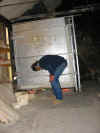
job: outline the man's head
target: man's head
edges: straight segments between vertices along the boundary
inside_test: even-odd
[[[41,69],[40,65],[39,67],[39,62],[37,61],[31,65],[32,70],[35,71],[40,71]]]

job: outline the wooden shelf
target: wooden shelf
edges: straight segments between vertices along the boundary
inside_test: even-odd
[[[0,67],[10,67],[12,65],[10,64],[0,64]]]
[[[6,59],[2,57],[0,57],[0,67],[10,67],[11,65],[10,60],[8,59]],[[0,47],[0,55],[4,54],[2,53],[6,54],[11,51],[10,50],[9,48]]]
[[[0,54],[10,52],[10,49],[8,48],[4,48],[0,47]]]
[[[10,63],[10,60],[2,58],[1,56],[0,58],[0,62],[8,62],[9,61]]]

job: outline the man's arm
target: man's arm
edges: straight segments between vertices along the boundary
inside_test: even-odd
[[[49,80],[51,83],[54,79],[55,78],[53,74],[52,76],[50,73]]]
[[[50,75],[54,75],[54,70],[52,66],[50,65],[48,65],[48,70],[50,74]]]

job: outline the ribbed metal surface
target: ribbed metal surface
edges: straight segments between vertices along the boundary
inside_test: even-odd
[[[28,22],[23,24],[19,24],[13,25],[14,41],[15,58],[16,66],[16,72],[17,70],[19,76],[18,79],[18,85],[20,88],[21,89],[26,89],[44,87],[50,87],[49,80],[49,75],[47,71],[32,72],[31,67],[30,69],[31,64],[37,60],[38,60],[44,55],[51,54],[55,54],[63,56],[68,62],[68,66],[63,73],[63,74],[60,78],[61,86],[64,87],[75,87],[76,82],[75,80],[75,76],[76,74],[74,68],[75,65],[74,62],[71,37],[72,35],[70,27],[70,24],[67,25],[67,29],[66,27],[64,18],[59,18],[55,19],[49,19],[40,21]]]

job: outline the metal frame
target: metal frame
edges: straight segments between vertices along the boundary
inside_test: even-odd
[[[74,20],[74,16],[70,16],[67,20],[66,24],[67,22],[67,25],[69,25],[71,32],[70,30],[71,34],[70,37],[72,49],[73,61],[74,66],[73,64],[73,66],[75,75],[74,74],[75,78],[74,76],[75,80],[75,92],[81,92],[80,76],[79,68],[78,57],[77,46],[75,33]]]
[[[74,56],[76,63],[75,61],[76,65],[75,67],[76,71],[76,80],[77,82],[76,87],[76,91],[77,91],[81,92],[81,88],[80,77],[79,66],[78,57],[77,46],[76,39],[75,30],[74,21],[74,17],[72,15],[72,29],[73,35],[72,33],[73,37],[74,43],[73,41],[74,45],[73,48],[74,46],[74,52],[73,50],[74,54]]]

